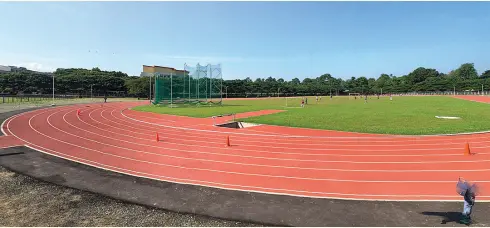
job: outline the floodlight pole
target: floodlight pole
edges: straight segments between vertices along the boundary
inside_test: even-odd
[[[52,79],[52,100],[54,106],[55,100],[55,76],[53,72]]]
[[[189,94],[189,103],[191,99],[191,82],[190,75],[188,75],[189,79],[189,92],[188,90]],[[185,76],[186,68],[186,62],[184,65],[184,74]],[[185,78],[184,79],[185,81]]]
[[[171,102],[171,108],[173,105],[173,80],[172,73],[170,73],[171,83],[171,89],[170,87],[171,91],[170,90],[171,94],[171,99],[170,104]]]
[[[151,82],[151,73],[149,76],[149,100],[151,104],[152,89]]]
[[[481,93],[483,96],[483,85],[482,83],[482,88]]]
[[[213,73],[212,70],[212,66],[213,65],[209,64],[208,63],[210,76],[209,79],[210,83],[209,84],[209,99],[212,100],[212,77]]]

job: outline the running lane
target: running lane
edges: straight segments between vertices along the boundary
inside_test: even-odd
[[[490,188],[490,134],[418,137],[394,136],[276,127],[265,126],[261,128],[229,129],[212,126],[213,119],[190,118],[133,111],[129,108],[145,103],[139,102],[125,102],[100,105],[78,105],[37,110],[17,115],[5,121],[2,128],[6,135],[3,141],[8,145],[24,144],[39,151],[89,165],[127,174],[166,181],[245,191],[251,191],[302,196],[364,200],[461,200],[455,191],[455,184],[459,176],[479,183],[482,190],[479,200],[490,200],[490,194],[485,190]],[[470,143],[476,155],[464,157],[463,152],[465,142]],[[232,147],[226,147],[224,139],[230,135]],[[269,114],[276,111],[247,113],[243,115]],[[154,140],[157,132],[161,141]],[[78,108],[82,114],[77,115]]]

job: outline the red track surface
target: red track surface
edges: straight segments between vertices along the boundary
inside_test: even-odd
[[[406,136],[391,136],[294,128],[264,125],[243,129],[228,129],[212,126],[213,120],[146,113],[133,111],[127,108],[147,103],[137,102],[100,105],[77,105],[36,110],[11,117],[3,123],[2,130],[9,136],[0,137],[0,147],[24,144],[39,151],[89,165],[121,173],[166,181],[238,190],[302,196],[366,200],[437,200],[441,201],[462,200],[455,192],[455,185],[459,175],[478,183],[482,190],[479,201],[490,200],[490,195],[487,191],[490,187],[490,133],[470,135],[414,137]],[[464,156],[463,152],[466,141],[470,143],[474,156]],[[225,147],[225,138],[230,135],[231,147]],[[155,138],[158,131],[161,141],[156,142]],[[256,115],[260,113],[255,112],[240,115]],[[81,115],[77,116],[77,109],[81,109]]]

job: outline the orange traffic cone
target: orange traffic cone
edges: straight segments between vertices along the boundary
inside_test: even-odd
[[[464,155],[471,155],[469,144],[467,141],[465,147]]]
[[[159,139],[159,135],[160,134],[156,133],[156,140],[158,143]]]
[[[226,146],[228,147],[232,146],[230,144],[230,139],[228,135],[226,141]]]

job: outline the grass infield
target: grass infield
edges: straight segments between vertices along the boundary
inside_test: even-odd
[[[357,99],[346,97],[334,97],[331,101],[329,97],[324,97],[317,103],[314,97],[309,97],[305,108],[300,108],[300,98],[288,98],[286,108],[286,98],[239,100],[225,100],[223,106],[183,107],[172,108],[154,105],[135,107],[134,110],[195,117],[210,117],[214,115],[271,109],[287,110],[287,112],[241,119],[246,122],[286,126],[356,132],[391,134],[414,135],[441,134],[485,131],[490,130],[490,105],[443,96],[409,97],[403,97],[395,96],[391,102],[388,97],[380,97],[379,101],[376,97],[369,97],[367,104],[363,99]],[[462,118],[455,120],[439,119],[434,116],[453,116]]]

